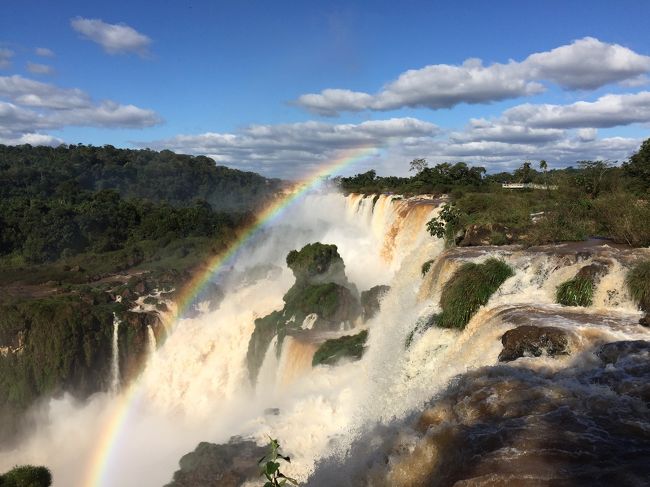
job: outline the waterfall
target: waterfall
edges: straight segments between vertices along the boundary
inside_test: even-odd
[[[110,388],[111,392],[116,393],[118,392],[120,385],[119,353],[119,343],[118,336],[120,321],[116,314],[114,313],[113,325],[112,346],[111,369],[111,379]]]
[[[566,370],[567,381],[595,360],[591,350],[599,344],[622,339],[649,339],[650,332],[636,324],[640,315],[623,289],[625,270],[639,258],[650,258],[648,249],[622,250],[612,247],[549,246],[539,249],[496,247],[443,249],[443,242],[428,235],[424,224],[435,214],[441,201],[423,198],[401,199],[391,195],[367,196],[359,195],[315,194],[307,196],[299,206],[289,208],[281,221],[245,250],[232,267],[238,285],[227,288],[219,309],[183,318],[157,351],[137,384],[140,400],[129,409],[130,421],[108,467],[113,484],[126,487],[166,485],[180,458],[202,441],[225,443],[233,435],[249,437],[264,445],[271,434],[293,458],[284,473],[312,485],[361,485],[359,470],[374,464],[379,476],[375,485],[408,485],[408,480],[397,471],[383,472],[394,465],[415,465],[423,472],[427,466],[407,457],[407,452],[419,451],[427,462],[445,448],[441,438],[432,446],[422,439],[409,421],[429,407],[431,418],[468,422],[489,410],[466,377],[492,386],[506,388],[515,380],[519,398],[536,388],[553,371]],[[315,241],[337,244],[350,280],[361,292],[381,283],[392,287],[382,300],[380,310],[366,325],[369,331],[366,353],[359,361],[333,366],[311,367],[311,357],[323,338],[310,329],[313,317],[304,321],[304,335],[273,338],[265,354],[255,390],[250,386],[245,357],[255,320],[283,307],[282,297],[295,281],[285,261],[288,252]],[[51,467],[59,485],[80,485],[79,460],[93,450],[102,425],[109,420],[115,397],[96,397],[82,409],[64,399],[52,402],[52,425],[29,439],[25,446],[0,459],[0,467],[26,463],[44,463]],[[466,262],[481,262],[491,256],[505,260],[515,271],[462,331],[434,327],[418,330],[409,347],[404,344],[417,325],[439,311],[440,290],[458,267]],[[500,384],[484,368],[497,366],[503,332],[520,325],[550,323],[571,333],[572,355],[555,359],[545,357],[516,360],[510,376]],[[599,280],[591,308],[562,308],[554,302],[556,286],[596,259],[609,261],[608,273]],[[114,320],[112,390],[119,390],[118,319]],[[262,279],[243,279],[260,264],[283,269]],[[68,438],[72,430],[85,432],[63,448],[56,438]],[[151,356],[156,347],[154,332],[148,327],[148,349]],[[470,399],[465,410],[461,392],[446,389],[455,383]],[[429,272],[422,278],[422,263],[434,260]],[[430,402],[437,397],[445,399],[435,407]],[[527,374],[531,371],[540,376],[533,380]]]
[[[150,360],[152,359],[156,351],[157,346],[156,339],[153,329],[151,325],[147,325],[147,348],[149,359]]]

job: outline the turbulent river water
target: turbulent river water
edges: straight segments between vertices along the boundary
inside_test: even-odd
[[[276,437],[293,459],[285,472],[310,485],[500,485],[510,482],[532,485],[578,485],[580,481],[642,484],[648,471],[640,459],[650,454],[650,437],[648,348],[628,345],[602,352],[603,343],[650,339],[650,332],[638,324],[640,313],[625,292],[624,273],[636,260],[650,258],[648,249],[626,249],[597,242],[525,249],[514,247],[457,248],[443,252],[443,243],[425,233],[425,223],[436,211],[441,201],[425,198],[403,200],[392,196],[310,194],[247,248],[221,283],[227,293],[215,311],[204,305],[198,314],[182,319],[163,345],[151,355],[112,445],[101,447],[124,391],[99,394],[79,405],[67,397],[51,400],[42,413],[41,426],[15,449],[0,456],[0,469],[23,463],[46,464],[52,469],[56,486],[85,486],[92,475],[91,464],[101,454],[104,469],[97,486],[159,486],[169,482],[181,456],[202,441],[225,444],[233,434],[251,438],[261,445]],[[361,326],[370,330],[366,352],[361,360],[334,366],[310,367],[316,345],[308,340],[285,339],[280,354],[268,352],[255,387],[250,386],[245,356],[256,318],[282,307],[282,297],[294,280],[284,261],[287,253],[314,241],[337,244],[349,280],[361,291],[382,283],[391,286],[377,315]],[[409,348],[404,343],[417,325],[437,311],[442,286],[463,262],[480,262],[492,256],[505,260],[515,271],[462,331],[429,328],[415,334]],[[503,332],[523,324],[556,326],[568,332],[571,354],[559,357],[525,357],[505,365],[498,362]],[[553,303],[557,286],[593,261],[607,262],[607,272],[599,282],[590,308],[563,307]],[[436,259],[424,278],[420,272],[423,262]]]

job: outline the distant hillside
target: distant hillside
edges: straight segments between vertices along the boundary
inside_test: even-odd
[[[265,178],[253,172],[245,172],[216,165],[212,159],[202,156],[179,155],[167,150],[162,151],[119,149],[109,145],[98,147],[79,145],[62,146],[55,148],[29,145],[13,146],[0,145],[0,198],[25,197],[47,199],[79,190],[96,191],[106,189],[116,189],[123,198],[138,198],[167,203],[176,206],[188,206],[198,199],[206,201],[217,211],[247,211],[253,209],[277,191],[281,184],[281,180]]]

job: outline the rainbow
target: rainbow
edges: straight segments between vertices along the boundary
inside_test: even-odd
[[[204,267],[190,281],[178,299],[175,315],[169,328],[169,332],[173,331],[183,314],[201,292],[202,288],[227,266],[233,263],[246,244],[263,229],[279,219],[286,209],[326,178],[355,163],[376,154],[378,148],[366,146],[344,151],[339,157],[320,166],[316,171],[293,186],[292,190],[274,201],[256,215],[253,222],[239,234],[237,239],[223,252],[209,259]],[[124,391],[112,402],[92,453],[81,486],[86,487],[111,487],[108,476],[112,458],[125,433],[125,426],[140,400],[143,393],[136,383]]]

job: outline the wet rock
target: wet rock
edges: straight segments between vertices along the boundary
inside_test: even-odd
[[[502,337],[503,349],[499,355],[498,360],[502,362],[512,361],[522,357],[537,357],[545,354],[552,357],[559,355],[566,355],[570,353],[569,348],[569,338],[567,332],[559,328],[553,327],[543,327],[524,325],[508,331]]]
[[[258,460],[266,454],[266,448],[258,446],[255,442],[237,437],[232,437],[229,443],[220,445],[205,442],[201,442],[194,451],[183,456],[179,461],[180,469],[174,473],[172,481],[164,487],[238,487],[248,481],[252,481],[259,478]]]
[[[367,321],[376,315],[380,308],[380,301],[390,290],[390,286],[384,285],[379,285],[373,287],[368,290],[361,293],[360,301],[362,308],[362,316],[364,321]]]
[[[650,355],[650,341],[640,340],[634,340],[632,341],[620,341],[604,344],[600,348],[595,354],[606,364],[617,364],[618,361],[624,358],[644,354]]]
[[[646,327],[650,327],[650,313],[646,313],[639,321],[639,324]]]
[[[579,270],[575,277],[578,278],[588,279],[594,283],[607,274],[608,270],[608,263],[603,261],[596,261],[591,264],[583,267]]]

